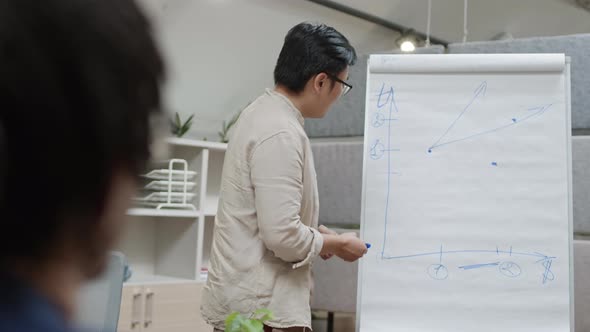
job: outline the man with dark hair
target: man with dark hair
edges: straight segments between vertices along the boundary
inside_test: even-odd
[[[318,200],[316,177],[309,140],[303,129],[303,117],[319,118],[324,116],[335,101],[350,90],[351,85],[346,82],[349,66],[354,64],[356,57],[355,51],[346,38],[333,28],[320,24],[301,23],[290,30],[286,36],[274,73],[276,86],[274,90],[268,90],[243,111],[233,131],[225,158],[219,206],[213,240],[208,280],[204,291],[202,313],[207,322],[219,330],[224,330],[224,318],[235,310],[247,316],[259,308],[269,308],[274,314],[274,318],[266,322],[265,331],[303,331],[311,329],[310,292],[312,287],[311,263],[318,254],[326,260],[334,254],[347,261],[355,261],[366,253],[367,247],[354,233],[338,234],[322,226],[318,227]]]
[[[150,24],[132,0],[19,0],[15,1],[0,1],[0,143],[1,147],[0,200],[0,331],[34,331],[55,332],[68,330],[75,306],[74,299],[79,285],[86,280],[96,276],[105,268],[108,252],[117,240],[127,207],[135,188],[135,174],[142,170],[149,157],[150,119],[160,108],[160,87],[164,74],[163,63],[152,37]]]

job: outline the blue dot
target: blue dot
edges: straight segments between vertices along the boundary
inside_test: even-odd
[[[491,165],[494,166],[498,166],[497,162],[492,162]]]
[[[433,151],[430,149],[429,148],[428,153],[431,153]]]
[[[516,118],[512,118],[512,120],[515,124],[517,121],[517,119]]]

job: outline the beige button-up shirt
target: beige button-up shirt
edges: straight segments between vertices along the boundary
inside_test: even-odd
[[[298,326],[311,328],[310,293],[312,285],[311,272],[311,262],[320,252],[324,241],[317,229],[319,203],[315,169],[309,140],[303,128],[303,117],[297,108],[283,95],[268,89],[243,111],[235,127],[225,156],[219,205],[212,245],[208,278],[204,291],[201,312],[206,321],[218,329],[224,329],[224,319],[234,310],[247,315],[260,308],[269,308],[276,318],[266,324],[272,327],[283,328]]]

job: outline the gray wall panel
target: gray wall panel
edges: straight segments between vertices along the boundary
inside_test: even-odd
[[[501,41],[494,41],[450,44],[448,48],[448,53],[564,53],[572,58],[571,67],[572,107],[572,127],[576,129],[581,128],[590,128],[590,74],[590,56],[590,34],[581,34],[565,36],[532,38]]]

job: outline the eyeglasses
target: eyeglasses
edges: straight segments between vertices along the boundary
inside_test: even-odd
[[[342,88],[340,97],[344,96],[345,95],[352,89],[352,85],[340,79],[336,76],[328,73],[326,73],[327,76],[333,80],[337,82],[342,84]]]

